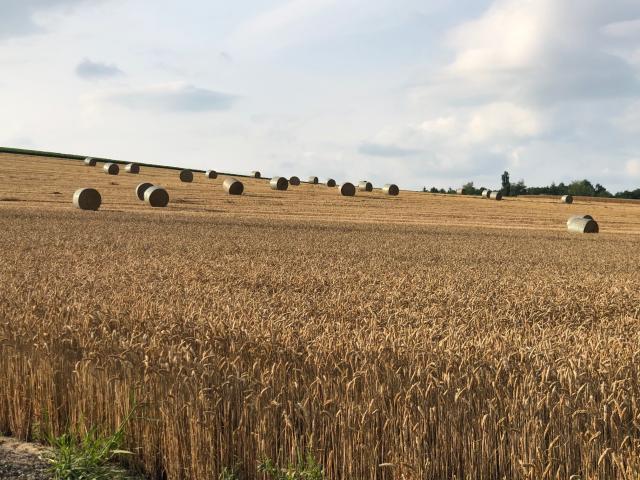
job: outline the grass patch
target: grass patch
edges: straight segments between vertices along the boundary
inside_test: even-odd
[[[269,458],[262,460],[258,466],[258,471],[263,473],[273,480],[324,480],[324,472],[322,466],[309,451],[305,454],[298,453],[296,463],[290,463],[284,468],[277,465]]]
[[[140,478],[129,473],[114,462],[122,455],[132,455],[132,452],[122,449],[126,426],[133,413],[134,409],[127,416],[116,431],[110,435],[103,435],[95,428],[89,429],[84,435],[80,437],[67,433],[57,437],[49,437],[49,442],[53,448],[49,461],[51,462],[50,472],[55,480],[105,480],[110,479],[119,480]]]

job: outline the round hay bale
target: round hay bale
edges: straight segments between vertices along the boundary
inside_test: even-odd
[[[231,195],[241,195],[244,189],[244,185],[236,179],[231,177],[229,177],[224,180],[223,184],[223,188],[225,192]]]
[[[484,198],[490,198],[490,193],[491,195],[492,191],[488,189],[484,189],[483,191],[482,189],[481,196]]]
[[[300,185],[300,181],[299,177],[295,176],[291,176],[289,180],[289,184],[292,186],[298,186]]]
[[[318,184],[319,182],[319,180],[317,176],[310,176],[308,179],[308,183],[313,184]]]
[[[463,188],[458,188],[460,189],[457,189],[456,193],[459,195],[464,195],[465,193]]]
[[[336,181],[334,179],[330,178],[326,181],[327,188],[328,187],[336,187]]]
[[[599,233],[599,228],[597,223],[595,220],[588,218],[575,218],[567,224],[568,231],[574,233]]]
[[[144,201],[144,195],[147,189],[153,186],[153,184],[147,182],[139,184],[136,188],[136,195],[140,201]]]
[[[207,170],[205,173],[206,178],[211,179],[216,179],[218,175],[216,171],[214,170]]]
[[[156,186],[151,186],[145,190],[144,195],[144,201],[152,207],[166,207],[169,202],[169,197],[168,193],[164,188]]]
[[[284,191],[288,190],[289,182],[286,178],[282,177],[273,177],[270,181],[270,187],[274,190]]]
[[[128,173],[134,174],[138,174],[140,170],[140,168],[138,164],[134,163],[131,163],[126,165],[125,170]]]
[[[341,196],[354,196],[356,192],[356,188],[355,187],[352,183],[346,182],[338,186],[338,190]]]
[[[570,217],[569,218],[566,223],[568,227],[572,221],[573,221],[577,219],[584,219],[593,220],[593,217],[590,215],[574,215]]]
[[[104,172],[110,175],[118,175],[119,171],[119,167],[117,164],[113,163],[105,163],[103,167]]]
[[[261,178],[261,174],[260,171],[252,171],[251,174],[252,177],[257,178]]]
[[[391,196],[395,196],[399,195],[399,189],[397,185],[393,184],[387,184],[383,186],[383,193],[384,193]]]
[[[189,183],[193,181],[193,172],[190,170],[182,170],[179,175],[180,181],[187,183]]]
[[[573,203],[573,199],[572,195],[563,195],[561,198],[560,202],[566,204],[571,204]]]
[[[489,198],[493,200],[502,200],[503,195],[502,194],[500,191],[494,191],[489,194]]]
[[[73,205],[77,208],[84,210],[90,210],[97,211],[101,204],[101,196],[99,192],[95,189],[91,188],[82,188],[75,191],[73,197]]]
[[[370,192],[373,190],[373,186],[372,183],[365,180],[359,182],[358,187],[359,190],[364,191]]]
[[[87,166],[96,166],[96,159],[95,159],[91,157],[88,157],[84,159],[84,164]]]

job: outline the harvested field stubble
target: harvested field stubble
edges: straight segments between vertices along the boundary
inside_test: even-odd
[[[315,204],[317,212],[333,207],[325,198],[371,211],[419,202],[434,211],[475,206],[499,224],[515,214],[532,223],[542,208],[560,227],[516,230],[389,223],[358,224],[343,216],[331,221],[253,217],[244,209],[234,216],[142,209],[123,212],[106,209],[93,216],[67,206],[48,210],[0,203],[0,413],[0,430],[22,437],[32,436],[35,426],[57,433],[82,421],[111,429],[129,412],[134,395],[145,411],[130,424],[126,447],[135,451],[152,477],[215,479],[225,466],[239,465],[246,478],[260,478],[255,465],[265,455],[283,464],[295,459],[296,450],[309,449],[324,466],[328,479],[475,479],[636,478],[640,475],[640,379],[636,370],[640,356],[640,236],[631,234],[569,235],[564,224],[571,207],[552,202],[528,211],[516,200],[496,204],[469,197],[440,197],[407,192],[381,207],[382,192],[348,202],[326,189],[315,189],[327,205]],[[622,232],[637,228],[621,212],[634,211],[631,205],[588,206],[598,220],[609,212]],[[136,180],[122,187],[130,198]],[[361,272],[395,272],[391,275],[367,276]],[[293,215],[300,204],[292,200],[289,208]]]

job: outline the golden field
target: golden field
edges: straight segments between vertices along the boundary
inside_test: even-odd
[[[475,198],[403,192],[395,199],[376,191],[347,198],[322,185],[293,187],[285,192],[271,191],[264,180],[246,179],[243,197],[225,196],[220,179],[208,180],[196,173],[193,184],[179,183],[177,171],[141,167],[141,174],[109,176],[78,161],[0,154],[0,431],[28,439],[41,429],[57,433],[88,423],[111,431],[138,402],[141,410],[128,429],[127,446],[152,478],[215,479],[224,467],[236,466],[244,478],[261,478],[255,469],[260,458],[269,457],[283,464],[308,450],[322,463],[328,479],[637,479],[640,469],[640,204],[579,201],[563,206],[552,199],[508,199],[498,202]],[[144,180],[164,185],[172,198],[168,209],[152,209],[136,199],[133,187]],[[92,186],[102,193],[103,205],[99,212],[78,211],[71,206],[73,190]],[[601,226],[599,235],[573,235],[565,232],[568,215],[591,213]]]

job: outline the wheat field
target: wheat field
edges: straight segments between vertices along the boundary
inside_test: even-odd
[[[127,429],[127,447],[136,454],[131,460],[152,478],[216,479],[225,467],[236,467],[242,478],[261,478],[256,465],[265,456],[285,464],[303,450],[313,453],[330,479],[640,479],[640,204],[579,201],[567,206],[549,198],[492,200],[401,191],[394,199],[376,191],[347,198],[322,185],[293,187],[285,192],[271,191],[266,180],[243,178],[246,193],[238,198],[224,195],[220,177],[212,181],[197,173],[193,184],[179,183],[177,171],[142,167],[139,175],[108,176],[79,162],[0,153],[0,431],[28,439],[43,430],[56,433],[90,424],[113,430],[136,403],[141,409]],[[135,198],[134,186],[146,180],[166,187],[172,199],[167,209],[151,209]],[[98,212],[75,211],[70,203],[74,189],[91,186],[100,190],[104,203]],[[599,235],[573,235],[565,232],[568,215],[591,213],[601,225]]]

